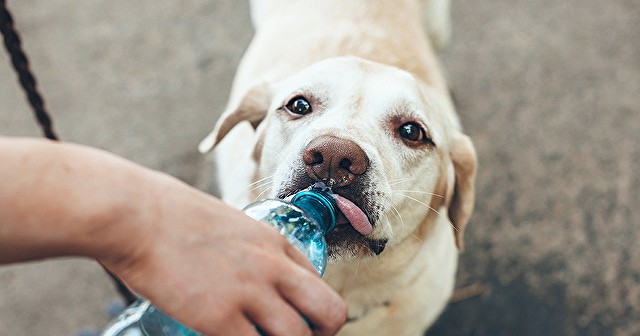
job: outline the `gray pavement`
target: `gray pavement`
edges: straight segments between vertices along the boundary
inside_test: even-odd
[[[640,42],[640,3],[636,0],[578,0],[548,1],[501,0],[495,1],[454,1],[454,41],[442,54],[463,123],[477,146],[480,163],[477,190],[477,206],[466,236],[467,249],[461,257],[458,287],[479,284],[490,289],[452,304],[427,335],[640,335],[640,195]],[[207,133],[225,103],[235,66],[251,35],[246,1],[218,0],[96,0],[76,1],[8,0],[59,133],[64,140],[102,148],[152,168],[162,170],[202,189],[209,187],[207,160],[195,152],[196,143]],[[0,267],[0,335],[72,335],[83,329],[99,328],[107,321],[105,306],[118,298],[108,278],[92,260],[68,259]],[[6,55],[0,51],[0,135],[40,136],[17,84]]]

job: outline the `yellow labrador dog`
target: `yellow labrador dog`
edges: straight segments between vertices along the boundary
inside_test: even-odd
[[[240,208],[260,197],[285,198],[321,180],[332,187],[342,215],[336,230],[328,237],[330,260],[324,277],[349,303],[349,320],[340,335],[420,335],[441,313],[453,290],[458,254],[463,244],[463,231],[473,208],[476,159],[472,143],[462,131],[433,49],[447,41],[449,29],[449,0],[254,0],[251,4],[255,35],[238,69],[228,106],[212,132],[199,146],[202,153],[215,149],[220,189],[224,200]]]

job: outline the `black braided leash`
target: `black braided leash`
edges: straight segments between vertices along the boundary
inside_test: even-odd
[[[28,59],[21,46],[21,40],[15,28],[13,19],[6,5],[6,0],[0,0],[0,31],[4,38],[4,44],[10,56],[14,68],[18,76],[19,81],[27,97],[29,103],[42,130],[45,137],[52,140],[59,140],[53,128],[52,120],[45,106],[44,100],[38,90],[36,81],[30,69]],[[107,273],[112,277],[119,292],[129,304],[134,302],[136,297],[117,277],[107,270]]]
[[[4,38],[4,44],[9,54],[20,83],[32,108],[46,138],[54,140],[59,140],[53,129],[52,121],[47,111],[43,100],[38,90],[36,81],[30,70],[28,60],[25,54],[22,50],[20,38],[15,29],[13,20],[6,6],[5,0],[0,0],[0,30]]]

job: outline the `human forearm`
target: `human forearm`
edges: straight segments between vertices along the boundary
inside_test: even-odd
[[[144,188],[143,184],[139,186],[129,185],[145,169],[104,152],[75,145],[54,143],[49,141],[14,138],[0,138],[0,152],[2,156],[0,167],[0,205],[0,263],[6,263],[65,255],[80,255],[97,258],[108,251],[113,252],[114,234],[123,218],[135,210],[127,191],[135,187]],[[123,233],[114,235],[126,239],[133,235]],[[135,225],[127,230],[136,230]]]

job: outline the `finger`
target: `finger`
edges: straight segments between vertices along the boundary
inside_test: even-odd
[[[283,336],[287,335],[298,336],[311,336],[312,332],[310,328],[299,313],[277,292],[274,290],[267,293],[262,292],[256,297],[256,301],[251,307],[247,315],[264,334],[272,336]]]
[[[287,241],[285,247],[285,251],[288,256],[295,262],[299,265],[302,266],[308,270],[314,272],[312,273],[318,275],[318,272],[306,256],[296,248],[292,244]]]
[[[234,318],[223,321],[217,325],[211,326],[206,326],[209,328],[203,330],[207,336],[215,336],[238,335],[242,335],[255,336],[260,335],[256,329],[253,324],[250,320],[249,317],[242,314],[236,314]]]
[[[343,299],[327,284],[318,277],[313,276],[301,268],[297,271],[293,271],[291,275],[282,279],[278,286],[280,292],[289,302],[297,310],[312,323],[314,330],[319,335],[334,335],[342,326],[346,322],[347,314],[347,306]]]
[[[284,250],[286,255],[295,262],[299,265],[302,266],[315,274],[318,274],[312,264],[302,252],[301,252],[294,246],[273,226],[263,222],[258,222],[266,228],[264,235],[264,239],[268,239],[272,242],[278,242],[280,247]]]

